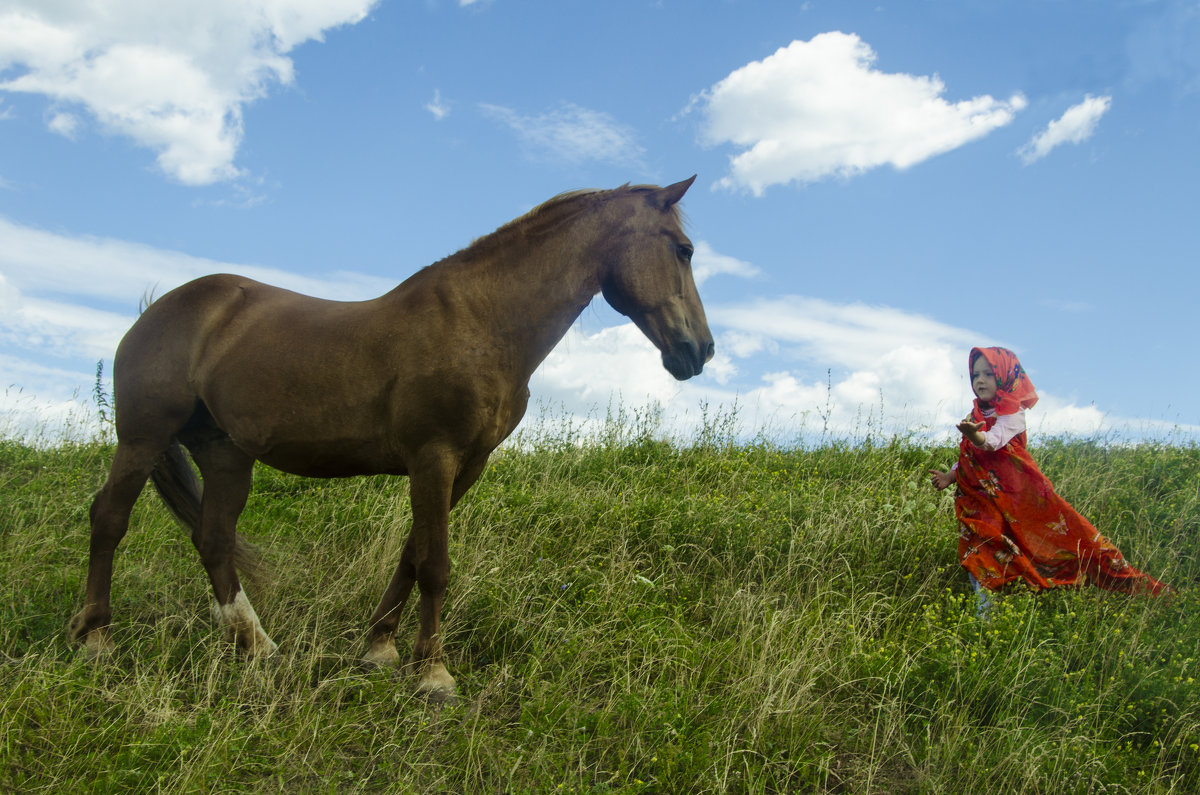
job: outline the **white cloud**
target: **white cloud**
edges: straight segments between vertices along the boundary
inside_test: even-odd
[[[539,380],[548,398],[577,406],[607,402],[610,395],[616,392],[635,405],[647,402],[670,403],[680,390],[680,385],[662,366],[660,354],[631,322],[588,334],[573,326],[539,369]]]
[[[760,275],[760,270],[751,264],[727,255],[720,254],[704,241],[696,242],[693,258],[693,276],[697,286],[703,285],[709,278],[721,274],[733,275],[743,278],[750,278]]]
[[[958,346],[979,344],[973,332],[948,326],[937,321],[889,307],[860,304],[836,304],[815,298],[792,295],[758,300],[741,304],[715,306],[709,309],[709,319],[722,326],[760,335],[792,349],[795,356],[830,363],[834,366],[859,369],[872,367],[883,353],[901,347],[921,347],[933,344],[945,344]]]
[[[795,41],[764,59],[739,68],[699,97],[705,116],[702,138],[707,145],[732,144],[743,151],[731,158],[731,173],[716,184],[725,188],[748,190],[759,196],[771,185],[815,181],[831,176],[849,177],[886,164],[902,169],[961,146],[1011,122],[1027,101],[1017,93],[1005,101],[985,95],[953,103],[941,98],[946,88],[940,77],[881,72],[873,67],[877,54],[856,35],[830,31],[816,36],[810,41]]]
[[[481,104],[480,108],[487,116],[499,120],[512,130],[533,157],[559,159],[571,162],[595,160],[621,165],[641,166],[644,149],[637,144],[634,131],[605,113],[567,103],[556,109],[532,116],[522,115],[511,109],[489,104]]]
[[[735,358],[747,358],[764,351],[774,353],[778,352],[778,343],[762,334],[738,329],[730,331],[726,331],[720,335],[719,349],[723,351],[729,350]]]
[[[424,106],[434,116],[435,120],[441,121],[447,117],[450,113],[450,106],[444,102],[440,94],[440,91],[435,89],[434,96],[432,100]]]
[[[1040,395],[1038,405],[1027,413],[1027,421],[1030,432],[1039,435],[1070,435],[1085,436],[1102,435],[1111,427],[1113,418],[1108,417],[1094,405],[1082,406],[1067,403],[1053,395]]]
[[[1078,144],[1091,137],[1097,126],[1100,119],[1111,107],[1111,96],[1095,97],[1087,94],[1083,102],[1071,107],[1058,119],[1050,122],[1046,129],[1036,135],[1017,152],[1026,164],[1030,164],[1044,157],[1057,146],[1068,143]]]
[[[111,356],[121,337],[132,321],[133,316],[89,308],[76,303],[25,297],[0,272],[0,306],[4,311],[4,318],[0,322],[0,343],[20,349],[42,351],[43,358],[85,358],[93,361]]]
[[[79,135],[78,108],[107,132],[125,136],[157,153],[157,165],[168,176],[185,184],[201,185],[234,178],[241,172],[233,163],[242,138],[242,107],[265,95],[271,86],[291,84],[294,66],[286,54],[301,42],[322,39],[326,30],[362,20],[378,0],[174,0],[155,4],[136,0],[107,0],[103,4],[79,0],[9,0],[0,15],[0,90],[45,95],[55,104],[47,124],[59,134]]]
[[[234,272],[310,295],[341,300],[361,299],[381,294],[395,285],[392,281],[350,273],[332,273],[326,278],[308,277],[277,269],[221,262],[108,238],[66,236],[18,224],[0,217],[0,275],[9,285],[24,294],[116,303],[128,311],[134,310],[143,295],[150,292],[160,294],[197,276],[217,272]]]
[[[71,140],[76,139],[80,126],[79,118],[73,114],[69,113],[58,112],[51,115],[47,123],[47,127],[53,132]]]
[[[894,308],[853,304],[839,304],[802,296],[784,296],[733,305],[720,305],[709,308],[710,321],[739,335],[747,335],[767,350],[771,350],[778,365],[792,369],[775,369],[763,377],[762,383],[745,385],[742,395],[746,406],[754,410],[758,422],[775,425],[807,422],[809,429],[819,417],[822,426],[841,433],[852,432],[871,416],[878,430],[885,421],[896,431],[915,424],[945,428],[959,418],[971,399],[962,359],[970,346],[987,342],[979,334]],[[754,351],[753,347],[734,348],[735,355]]]

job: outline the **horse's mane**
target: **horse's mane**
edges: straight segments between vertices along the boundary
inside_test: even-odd
[[[596,197],[602,194],[607,194],[611,197],[623,193],[646,193],[657,190],[659,186],[646,184],[632,185],[626,183],[614,189],[580,189],[561,193],[536,206],[526,213],[501,227],[497,231],[501,231],[509,226],[531,220],[544,213],[565,204],[584,197]]]
[[[480,260],[504,262],[506,258],[493,256],[510,247],[516,238],[536,239],[551,233],[596,203],[605,201],[623,194],[647,193],[660,189],[654,185],[631,185],[627,183],[614,189],[582,189],[569,191],[556,195],[529,210],[524,214],[504,224],[492,232],[474,239],[468,246],[419,271],[413,277],[425,277],[446,268],[461,267]],[[682,225],[686,219],[676,203],[670,209]]]
[[[614,189],[582,189],[563,192],[534,207],[524,214],[506,223],[493,232],[475,239],[460,255],[470,252],[482,253],[503,245],[512,235],[519,234],[535,238],[546,234],[596,202],[608,200],[622,194],[647,193],[660,188],[654,185],[631,185],[627,183]],[[672,211],[679,213],[678,205],[674,205]]]

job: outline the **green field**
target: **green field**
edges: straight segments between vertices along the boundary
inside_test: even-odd
[[[924,472],[953,461],[954,448],[906,440],[788,444],[727,439],[717,422],[688,443],[658,441],[646,421],[612,422],[592,440],[546,423],[502,450],[451,518],[452,577],[445,614],[447,661],[461,688],[458,703],[436,708],[413,696],[413,679],[399,671],[362,669],[365,624],[398,557],[409,515],[406,482],[392,479],[305,480],[261,468],[240,528],[262,551],[270,572],[246,588],[281,654],[273,661],[241,662],[212,628],[208,584],[195,552],[150,489],[139,502],[115,563],[113,659],[94,664],[67,644],[64,627],[83,597],[90,497],[101,484],[113,448],[104,441],[38,448],[0,440],[0,792],[525,792],[1174,793],[1200,792],[1200,451],[1194,443],[1107,444],[1080,440],[1034,440],[1033,453],[1059,490],[1140,568],[1180,587],[1175,597],[1158,600],[1097,592],[1013,593],[982,623],[957,560],[951,496],[932,492]],[[402,626],[402,655],[415,628],[411,605]]]

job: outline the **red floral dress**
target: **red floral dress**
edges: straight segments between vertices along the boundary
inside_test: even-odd
[[[994,590],[1019,579],[1035,590],[1063,586],[1081,586],[1088,582],[1111,591],[1159,593],[1169,587],[1129,565],[1119,550],[1057,494],[1026,449],[1026,433],[1020,433],[994,452],[980,449],[964,438],[960,444],[955,505],[959,526],[958,556],[962,565],[982,586]],[[971,362],[979,355],[986,356],[996,375],[999,387],[995,413],[984,414],[977,400],[972,418],[991,429],[998,413],[1012,413],[1038,401],[1032,385],[1013,353],[1000,348],[972,349]]]

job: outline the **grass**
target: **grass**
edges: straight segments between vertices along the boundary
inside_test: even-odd
[[[644,417],[582,442],[568,429],[534,431],[500,453],[451,518],[453,574],[444,617],[449,666],[460,684],[460,701],[440,709],[416,698],[404,673],[360,668],[365,623],[397,558],[409,515],[405,482],[381,478],[317,482],[261,469],[240,529],[264,551],[272,575],[246,588],[282,655],[275,662],[242,662],[211,628],[208,584],[193,548],[148,489],[117,556],[114,596],[115,657],[91,663],[66,642],[64,628],[84,592],[89,501],[105,473],[112,446],[98,441],[43,448],[0,439],[0,792],[506,792],[1186,793],[1200,791],[1200,598],[1200,448],[1168,444],[1118,445],[1051,439],[1032,451],[1061,492],[1143,569],[1180,587],[1172,599],[1131,598],[1092,590],[1005,595],[991,621],[981,623],[957,560],[951,497],[930,490],[925,470],[952,462],[954,449],[904,440],[794,446],[727,439],[718,419],[692,443],[659,442]],[[415,627],[411,606],[402,625],[402,655]]]

